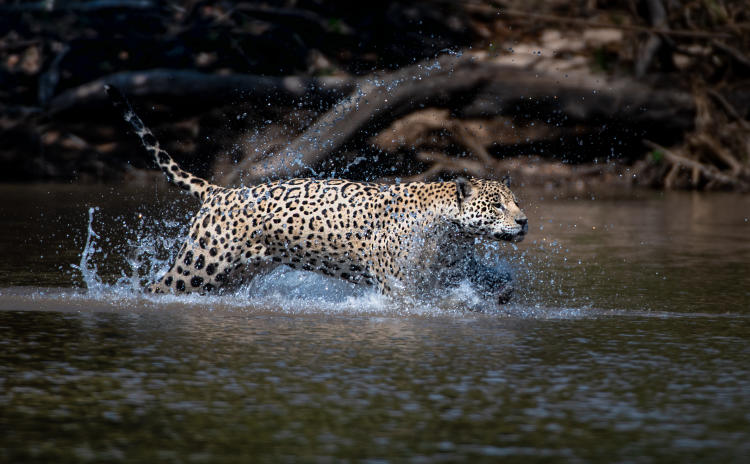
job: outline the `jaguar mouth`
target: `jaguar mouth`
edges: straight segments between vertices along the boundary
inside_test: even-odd
[[[521,242],[525,237],[527,233],[527,227],[524,227],[519,230],[514,232],[500,232],[493,234],[493,238],[500,241]]]
[[[516,233],[494,233],[493,238],[500,241],[504,241],[517,242],[523,240],[524,234],[525,233],[521,232]]]

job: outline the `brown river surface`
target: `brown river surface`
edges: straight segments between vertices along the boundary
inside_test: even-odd
[[[441,295],[389,301],[371,292],[312,274],[280,270],[226,296],[145,297],[140,286],[164,269],[197,204],[160,183],[128,191],[110,186],[0,185],[0,462],[630,462],[750,462],[750,195],[641,192],[574,196],[515,188],[530,219],[530,235],[521,244],[480,245],[486,259],[508,268],[515,275],[517,290],[513,303],[502,307],[481,299],[467,285]]]

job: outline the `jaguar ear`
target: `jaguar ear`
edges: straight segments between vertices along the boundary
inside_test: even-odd
[[[510,188],[511,184],[511,179],[510,175],[507,175],[502,178],[502,182],[506,187]]]
[[[471,196],[473,188],[471,182],[467,179],[463,177],[458,177],[455,181],[457,188],[457,199],[459,207],[460,207],[465,199]]]

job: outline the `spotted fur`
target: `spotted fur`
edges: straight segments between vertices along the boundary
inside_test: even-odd
[[[521,241],[528,231],[527,220],[511,190],[503,182],[475,179],[461,179],[451,182],[384,184],[331,179],[296,179],[276,181],[243,188],[221,188],[182,170],[160,145],[119,92],[107,86],[107,91],[169,180],[188,191],[203,202],[175,261],[167,273],[149,287],[151,292],[210,292],[239,284],[278,265],[317,272],[359,284],[376,285],[382,293],[391,294],[397,288],[410,287],[422,288],[432,285],[441,274],[456,274],[457,265],[469,255],[475,237],[481,236],[496,240]]]

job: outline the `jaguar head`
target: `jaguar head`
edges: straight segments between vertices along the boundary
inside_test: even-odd
[[[501,181],[459,178],[455,181],[458,206],[458,212],[453,221],[464,231],[477,236],[482,236],[496,240],[519,242],[523,240],[528,231],[528,222],[526,216],[519,206],[517,199],[509,187],[509,181]]]

